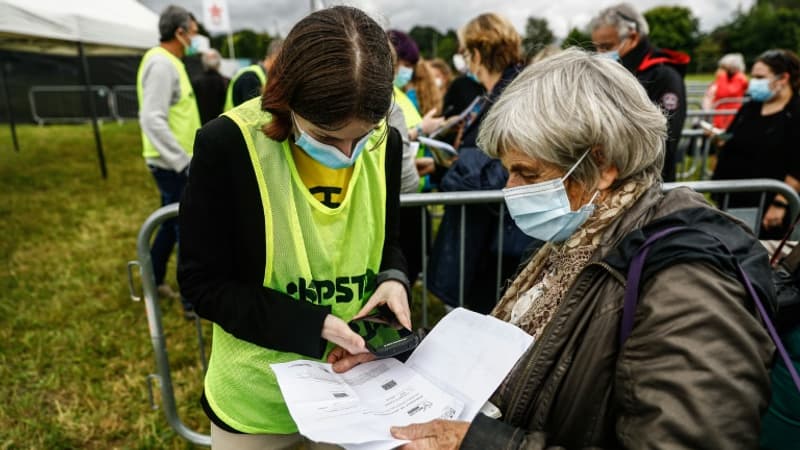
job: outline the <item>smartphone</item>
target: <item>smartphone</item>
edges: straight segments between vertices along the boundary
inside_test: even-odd
[[[364,338],[368,351],[378,358],[386,358],[396,356],[414,349],[419,343],[419,338],[417,334],[403,327],[388,307],[380,307],[377,311],[359,319],[351,321],[349,325],[353,330]]]

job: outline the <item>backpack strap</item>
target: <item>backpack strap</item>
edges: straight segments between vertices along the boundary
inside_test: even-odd
[[[646,258],[653,244],[666,237],[679,232],[689,230],[703,233],[710,236],[719,242],[725,250],[733,257],[733,253],[729,249],[719,238],[703,231],[683,226],[677,226],[663,229],[649,236],[636,252],[629,267],[624,298],[623,313],[619,336],[620,348],[631,334],[634,324],[634,316],[638,301],[642,274]],[[747,274],[737,259],[736,263],[740,278],[754,302],[759,314],[766,325],[767,330],[788,370],[796,388],[800,393],[800,378],[785,347],[782,342],[768,313],[752,284]]]

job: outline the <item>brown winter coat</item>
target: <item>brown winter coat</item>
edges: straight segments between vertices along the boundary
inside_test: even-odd
[[[607,264],[607,259],[629,233],[659,218],[685,209],[711,213],[702,196],[687,189],[677,189],[662,195],[660,186],[653,187],[605,232],[603,242],[587,267],[578,276],[554,316],[534,345],[522,358],[493,399],[504,415],[499,421],[480,415],[474,420],[461,447],[465,449],[625,448],[632,449],[684,448],[733,449],[757,448],[760,419],[769,401],[769,372],[774,346],[752,310],[752,304],[740,281],[729,273],[705,261],[671,264],[643,281],[632,333],[620,351],[618,339],[626,278],[626,273]],[[731,221],[731,231],[744,243],[758,264],[768,264],[766,253],[749,233]]]

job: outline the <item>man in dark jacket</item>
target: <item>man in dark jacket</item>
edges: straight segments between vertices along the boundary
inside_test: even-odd
[[[631,4],[623,3],[602,10],[590,23],[593,42],[598,52],[617,60],[636,76],[647,92],[650,99],[660,107],[668,119],[668,132],[667,145],[662,175],[664,182],[675,181],[676,173],[677,149],[687,110],[684,78],[690,57],[684,53],[666,49],[658,49],[652,46],[648,40],[649,26],[645,18]]]

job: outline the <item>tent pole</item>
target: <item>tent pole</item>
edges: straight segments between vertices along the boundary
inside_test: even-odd
[[[78,42],[79,56],[81,60],[81,70],[83,79],[85,86],[85,100],[88,105],[91,115],[95,140],[100,168],[103,179],[107,179],[107,172],[102,142],[99,130],[96,106],[91,95],[91,82],[88,67],[88,61],[84,50],[84,46],[83,42]]]
[[[7,109],[11,135],[13,143],[14,150],[19,153],[19,145],[16,131],[16,127],[14,115],[10,99],[10,95],[7,84],[6,63],[2,62],[0,65],[0,83],[3,88],[6,106]]]
[[[227,39],[229,50],[229,56],[231,59],[235,59],[235,54],[233,37],[232,32],[229,31],[227,35]]]

